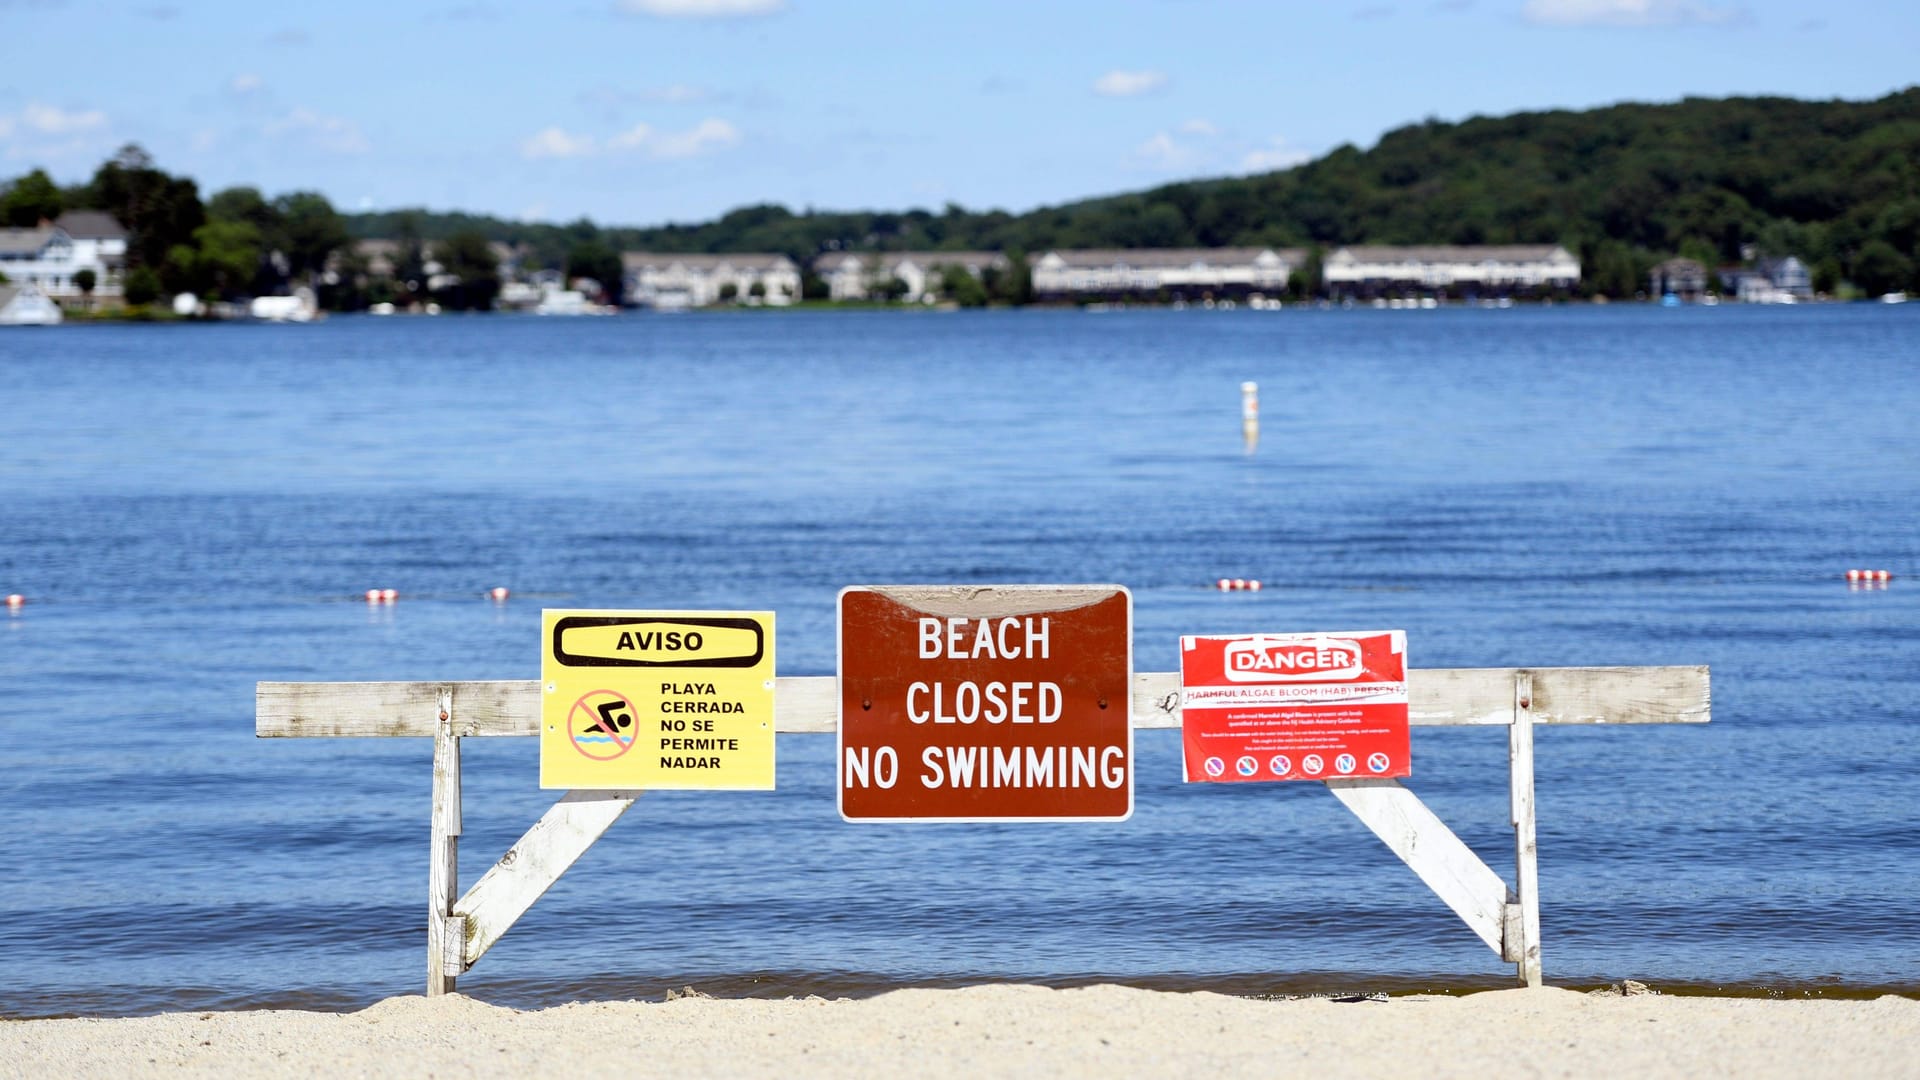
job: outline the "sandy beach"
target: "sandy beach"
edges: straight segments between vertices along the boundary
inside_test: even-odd
[[[1920,1001],[1892,996],[1864,1002],[1593,995],[1551,988],[1342,1002],[1322,999],[1259,1001],[1206,993],[1176,994],[1107,986],[1060,990],[1026,986],[989,986],[957,990],[905,990],[863,1000],[726,1000],[697,997],[661,1002],[585,1003],[522,1013],[463,997],[396,997],[351,1014],[270,1011],[178,1014],[144,1018],[13,1021],[0,1025],[0,1076],[126,1077],[159,1074],[273,1076],[611,1076],[668,1074],[844,1077],[900,1070],[918,1076],[1278,1075],[1468,1077],[1501,1076],[1920,1076]]]

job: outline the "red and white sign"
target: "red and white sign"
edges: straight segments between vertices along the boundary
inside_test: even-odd
[[[839,735],[836,754],[839,810],[846,820],[1123,820],[1132,811],[1131,595],[1120,586],[899,586],[846,588],[839,598]]]
[[[1181,641],[1182,717],[1185,778],[1189,781],[1230,782],[1409,776],[1411,771],[1404,631],[1224,636],[1182,636]]]

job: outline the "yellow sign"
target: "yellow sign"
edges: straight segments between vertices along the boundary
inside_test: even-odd
[[[542,707],[540,782],[541,788],[770,790],[774,787],[774,617],[772,612],[596,611],[547,610],[543,612]]]

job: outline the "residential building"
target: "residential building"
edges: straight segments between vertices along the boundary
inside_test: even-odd
[[[1409,246],[1356,245],[1338,248],[1323,260],[1323,282],[1329,291],[1338,295],[1367,295],[1397,291],[1495,293],[1543,291],[1577,286],[1581,275],[1579,260],[1561,245]]]
[[[0,284],[0,325],[53,325],[63,321],[63,311],[37,285],[30,283]]]
[[[959,267],[977,279],[983,279],[989,269],[1003,271],[1011,265],[1004,254],[991,251],[904,251],[900,252],[829,252],[816,257],[813,264],[815,274],[827,282],[830,299],[837,301],[862,300],[885,294],[889,281],[898,279],[905,288],[900,298],[907,303],[930,303],[940,291],[942,277],[948,267]]]
[[[120,297],[126,247],[126,232],[108,215],[95,211],[76,211],[65,214],[56,222],[45,222],[33,228],[0,228],[0,272],[12,283],[34,285],[47,297],[57,301],[79,300],[85,295],[75,279],[83,269],[94,273],[93,296],[98,299]]]
[[[801,288],[800,268],[790,259],[778,253],[688,254],[628,252],[622,254],[624,297],[629,304],[664,309],[701,307],[723,302],[785,306],[799,299]]]
[[[1654,266],[1649,275],[1649,294],[1656,298],[1672,295],[1683,301],[1695,301],[1701,299],[1708,290],[1708,278],[1706,266],[1695,260],[1684,258],[1673,258]]]
[[[65,231],[72,240],[75,269],[90,268],[95,271],[94,299],[117,299],[122,295],[128,239],[127,231],[110,213],[94,210],[71,210],[64,213],[54,222],[55,226]]]
[[[1721,268],[1717,273],[1733,297],[1743,303],[1787,304],[1810,301],[1813,297],[1810,272],[1802,260],[1792,256],[1781,258],[1761,258],[1751,267],[1730,266]]]
[[[1285,291],[1291,273],[1305,265],[1307,253],[1298,249],[1250,248],[1217,248],[1213,249],[1101,249],[1048,251],[1032,264],[1032,287],[1037,298],[1122,298],[1134,296],[1192,299],[1219,298]]]

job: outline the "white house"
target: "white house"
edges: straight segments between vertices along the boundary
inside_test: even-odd
[[[126,229],[110,213],[94,210],[71,210],[64,213],[54,222],[55,226],[65,231],[73,242],[75,270],[88,267],[95,271],[94,298],[117,298],[122,296],[128,237]]]
[[[706,306],[726,301],[784,307],[800,297],[801,278],[798,266],[786,256],[773,253],[689,254],[630,252],[621,254],[626,302],[648,307],[667,309]]]
[[[64,214],[59,221],[28,228],[0,228],[0,273],[15,284],[33,284],[46,296],[55,300],[79,300],[84,294],[75,278],[83,269],[93,272],[95,297],[118,297],[121,293],[121,274],[124,264],[126,233],[110,216],[94,211],[81,211]]]
[[[0,284],[0,325],[55,325],[63,320],[62,310],[33,283]]]
[[[1790,256],[1783,258],[1760,259],[1752,269],[1738,268],[1722,269],[1721,276],[1739,301],[1745,303],[1789,304],[1813,300],[1810,272],[1804,262],[1796,257]]]
[[[1305,252],[1297,249],[1249,248],[1219,248],[1211,249],[1124,249],[1050,250],[1032,264],[1033,293],[1042,297],[1107,296],[1170,293],[1192,296],[1282,292],[1287,286],[1290,274],[1305,263]]]
[[[1343,246],[1327,256],[1323,265],[1323,281],[1331,292],[1371,292],[1394,289],[1518,291],[1573,287],[1580,282],[1579,261],[1561,245],[1488,245],[1476,246]]]
[[[814,272],[827,282],[830,298],[837,301],[862,300],[877,295],[891,279],[898,279],[906,286],[902,299],[909,303],[929,302],[939,290],[942,277],[947,267],[958,267],[980,280],[990,268],[1004,271],[1010,265],[1005,254],[989,251],[905,251],[864,253],[834,252],[819,255],[814,262]]]

